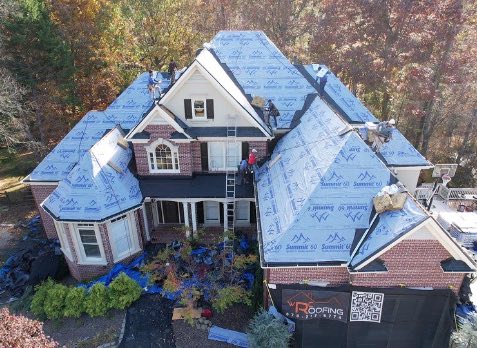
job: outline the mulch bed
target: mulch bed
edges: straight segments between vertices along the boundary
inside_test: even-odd
[[[176,347],[173,334],[172,323],[173,302],[164,298],[160,295],[147,295],[142,297],[127,310],[126,323],[124,336],[119,347],[124,348],[148,348],[153,347],[168,348],[172,348]]]
[[[217,348],[233,347],[231,345],[221,342],[208,340],[208,330],[202,330],[192,327],[183,320],[173,321],[173,328],[176,346],[178,348],[200,348],[204,347]],[[223,313],[215,313],[211,320],[214,325],[224,328],[242,332],[246,331],[249,321],[253,317],[254,313],[252,308],[248,306],[240,304],[236,304]]]

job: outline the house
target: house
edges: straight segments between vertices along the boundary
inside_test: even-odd
[[[105,111],[91,111],[78,123],[24,181],[30,185],[41,214],[47,237],[59,239],[73,277],[82,280],[105,273],[116,263],[128,261],[142,251],[145,244],[156,236],[174,234],[173,227],[179,227],[188,237],[204,230],[205,235],[225,231],[232,216],[235,228],[259,240],[261,265],[268,283],[283,284],[304,283],[334,286],[350,284],[368,287],[419,287],[458,290],[465,275],[476,270],[473,260],[413,197],[420,169],[433,167],[395,128],[391,140],[376,153],[365,140],[366,122],[379,122],[329,69],[322,65],[293,65],[261,31],[222,31],[206,44],[172,86],[168,86],[166,74],[162,78],[166,93],[158,102],[151,100],[147,91],[147,74],[141,74]],[[376,214],[371,200],[383,187],[400,182],[409,192],[403,209]],[[254,185],[234,185],[233,197],[228,194],[238,163],[256,148],[259,160],[265,161],[255,173]],[[272,101],[279,114],[269,115],[253,101],[254,97]]]

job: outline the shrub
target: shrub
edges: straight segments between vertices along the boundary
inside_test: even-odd
[[[0,347],[34,347],[51,348],[58,347],[57,343],[45,335],[43,331],[43,326],[41,322],[29,319],[21,315],[12,315],[7,308],[2,308],[0,311]]]
[[[65,304],[65,299],[70,289],[66,286],[61,284],[55,284],[49,289],[48,289],[46,297],[44,303],[44,311],[48,319],[58,319],[63,317]]]
[[[66,297],[65,300],[64,317],[73,317],[77,318],[81,316],[81,315],[85,310],[86,293],[85,289],[81,288],[71,288]]]
[[[218,290],[217,295],[212,301],[213,308],[220,313],[223,312],[233,304],[236,303],[242,303],[246,304],[250,306],[252,304],[249,292],[239,286],[230,286]]]
[[[452,340],[457,343],[464,347],[477,347],[477,313],[474,312],[469,314],[467,318],[459,320],[459,324],[456,332],[452,333]]]
[[[174,270],[170,270],[163,284],[163,291],[165,292],[172,293],[177,291],[180,287],[181,282],[180,281],[177,277]]]
[[[112,308],[123,309],[128,307],[140,297],[142,292],[142,288],[132,279],[125,274],[126,273],[122,273],[109,285],[110,292],[111,304]]]
[[[264,309],[261,309],[250,322],[247,331],[249,342],[249,346],[252,348],[263,348],[267,347],[282,348],[288,348],[291,335],[288,331],[287,325],[280,320],[267,313]]]
[[[86,303],[86,313],[92,317],[105,315],[109,308],[110,308],[109,303],[109,291],[107,287],[102,283],[97,283],[91,287],[90,292],[87,298]]]
[[[166,248],[159,251],[155,258],[155,260],[156,260],[162,263],[166,263],[174,253],[174,252],[171,248],[167,247]]]
[[[258,259],[256,255],[250,254],[252,255],[237,255],[234,257],[233,264],[233,268],[239,270],[245,270],[247,267],[256,263]]]
[[[52,279],[49,278],[47,281],[43,282],[35,287],[35,293],[32,300],[30,307],[31,311],[38,317],[42,319],[46,318],[46,314],[44,310],[44,306],[45,302],[48,292],[55,284]]]

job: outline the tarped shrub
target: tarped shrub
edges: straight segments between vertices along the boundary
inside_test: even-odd
[[[291,335],[288,331],[288,327],[280,320],[271,315],[263,309],[261,309],[250,322],[247,332],[250,348],[263,348],[267,347],[282,348],[288,348]]]
[[[142,288],[133,280],[125,274],[121,273],[109,286],[110,291],[111,305],[114,308],[120,309],[124,309],[128,307],[140,297],[142,292]]]

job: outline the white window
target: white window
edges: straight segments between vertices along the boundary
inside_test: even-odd
[[[134,213],[130,213],[111,220],[108,225],[109,238],[115,262],[123,259],[139,251],[139,246],[136,226],[135,224]]]
[[[199,120],[206,120],[206,103],[205,99],[194,99],[192,104],[193,112],[193,118]]]
[[[236,223],[239,225],[248,225],[250,222],[250,202],[248,201],[236,201],[235,204],[235,215]]]
[[[225,170],[227,169],[236,170],[241,160],[242,153],[241,152],[241,142],[236,142],[227,144],[226,142],[209,142],[208,145],[209,171],[214,171]]]
[[[220,206],[219,202],[208,201],[204,201],[204,223],[208,225],[219,225],[220,223]]]
[[[159,139],[146,148],[148,155],[149,168],[151,173],[179,173],[179,163],[178,146],[175,146],[168,142],[162,139]]]
[[[72,255],[69,241],[68,240],[66,231],[65,226],[64,224],[56,221],[54,221],[59,240],[60,241],[61,249],[64,255],[70,260],[72,260]]]
[[[78,247],[79,251],[80,263],[95,264],[105,264],[104,252],[99,232],[95,225],[96,224],[87,224],[79,223],[74,225],[74,229],[76,233],[75,237]]]

